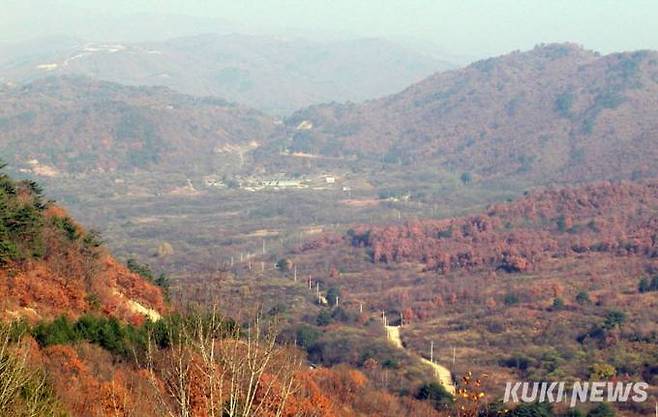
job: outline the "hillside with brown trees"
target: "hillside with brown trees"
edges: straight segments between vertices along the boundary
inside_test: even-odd
[[[658,55],[654,50],[618,53],[603,56],[572,44],[539,45],[534,49],[479,61],[463,69],[438,73],[394,95],[358,104],[331,104],[314,106],[298,111],[287,120],[289,134],[277,143],[293,152],[380,161],[392,168],[398,165],[410,170],[427,164],[465,174],[469,178],[513,177],[529,179],[538,183],[650,177],[656,175],[656,140],[658,134],[656,97],[658,93]]]
[[[514,272],[534,271],[543,261],[594,252],[617,256],[641,256],[649,259],[658,257],[658,183],[651,181],[646,183],[603,183],[574,188],[533,192],[512,204],[499,204],[491,206],[485,213],[462,218],[431,221],[410,221],[402,225],[371,227],[357,227],[351,231],[353,245],[369,247],[374,262],[423,262],[428,270],[447,272],[457,269]]]
[[[134,322],[143,322],[145,311],[156,315],[167,310],[161,290],[113,259],[102,245],[100,235],[94,231],[88,231],[73,221],[66,211],[43,198],[41,189],[36,183],[25,181],[15,181],[2,173],[0,182],[0,316],[6,319],[17,318],[27,318],[31,320],[50,319],[62,314],[74,318],[93,311]]]
[[[333,369],[310,369],[302,351],[291,345],[279,343],[277,321],[258,313],[240,322],[222,316],[214,309],[175,309],[165,301],[166,286],[163,278],[153,279],[150,269],[133,261],[121,266],[104,248],[99,235],[80,226],[61,207],[43,199],[41,188],[35,182],[14,180],[2,173],[0,177],[0,387],[0,409],[5,417],[68,417],[253,416],[276,417],[391,416],[408,415],[438,417],[443,415],[428,402],[384,390],[363,373],[348,366],[340,366]]]
[[[77,77],[52,77],[23,86],[7,86],[0,88],[0,141],[3,158],[14,167],[45,177],[52,177],[60,174],[94,172],[132,172],[136,170],[193,171],[198,167],[207,171],[227,163],[237,164],[241,154],[262,144],[275,127],[272,119],[258,112],[238,106],[216,98],[197,98],[183,95],[161,87],[129,87]]]
[[[375,225],[355,225],[342,236],[329,232],[301,244],[289,259],[301,270],[315,270],[313,280],[330,293],[340,295],[340,306],[329,307],[328,326],[353,326],[347,317],[362,309],[381,316],[383,310],[395,325],[405,320],[401,332],[403,344],[428,359],[430,343],[434,343],[434,358],[458,375],[471,371],[488,375],[485,385],[494,398],[503,394],[501,389],[508,380],[574,380],[646,381],[653,386],[658,379],[656,364],[658,285],[658,184],[654,179],[641,182],[600,182],[578,187],[540,189],[530,192],[513,202],[491,205],[481,213],[444,219],[412,219]],[[616,407],[620,416],[654,415],[650,400],[647,404],[621,404]],[[310,346],[326,356],[327,345]],[[650,398],[656,398],[658,392],[651,390]]]

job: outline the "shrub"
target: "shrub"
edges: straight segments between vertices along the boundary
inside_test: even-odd
[[[280,270],[282,272],[288,272],[292,268],[293,264],[291,260],[287,258],[284,258],[279,260],[276,264],[276,268]]]
[[[640,280],[638,287],[638,289],[640,293],[644,293],[654,291],[658,291],[658,275],[654,276],[650,281],[649,279],[645,277]]]
[[[335,287],[331,287],[327,292],[327,297],[326,297],[329,304],[333,306],[337,305],[337,301],[338,301],[341,294],[340,290],[339,289]]]
[[[613,329],[615,327],[621,327],[626,319],[626,313],[616,310],[612,310],[607,313],[604,323],[602,327],[607,330]]]
[[[154,282],[154,276],[152,271],[149,265],[145,264],[140,264],[136,259],[131,258],[127,260],[126,266],[131,272],[136,273],[146,279],[150,282]]]
[[[103,245],[102,235],[99,231],[92,229],[87,232],[83,238],[83,243],[86,247],[91,248],[97,248]]]
[[[585,291],[580,291],[576,296],[576,302],[581,305],[588,304],[591,302],[588,293]]]
[[[350,322],[353,317],[345,310],[341,307],[337,307],[332,310],[331,315],[332,319],[336,321],[345,323]]]
[[[62,416],[66,415],[54,394],[44,372],[32,369],[29,365],[27,347],[14,344],[18,341],[11,334],[14,330],[9,326],[0,325],[0,415],[5,416]]]
[[[509,293],[505,295],[504,300],[504,304],[509,306],[514,305],[519,303],[519,296],[514,293]]]
[[[162,289],[165,300],[169,300],[170,296],[170,281],[166,274],[162,273],[155,279],[154,284],[156,285]]]
[[[316,319],[316,324],[319,326],[326,326],[330,324],[333,320],[331,313],[327,310],[322,310],[318,315]]]
[[[453,230],[452,227],[449,227],[449,228],[442,230],[438,232],[438,237],[441,238],[451,238],[453,234]]]
[[[32,334],[36,341],[42,346],[47,346],[61,344],[68,344],[78,341],[80,338],[76,332],[72,323],[66,318],[66,317],[62,316],[49,323],[41,322],[32,330]]]
[[[556,222],[557,227],[559,231],[563,233],[567,231],[567,225],[566,220],[564,215],[560,215],[562,216],[559,216]]]
[[[508,414],[505,415],[512,417],[553,417],[552,409],[550,404],[544,403],[536,403],[534,404],[522,404],[518,406]]]
[[[556,298],[554,298],[551,309],[554,311],[559,311],[563,309],[564,309],[565,305],[563,299],[558,297]]]
[[[614,417],[616,413],[608,404],[604,403],[599,403],[598,405],[588,412],[587,417]]]
[[[598,380],[604,380],[609,379],[615,376],[617,372],[614,366],[604,363],[596,363],[590,367],[590,378]]]
[[[394,359],[388,358],[384,360],[383,360],[381,364],[383,368],[392,369],[398,369],[400,366],[400,362]]]
[[[440,410],[446,408],[452,401],[452,397],[445,389],[442,385],[434,382],[427,383],[420,386],[416,394],[416,399],[429,401],[435,409]]]
[[[70,344],[84,341],[98,345],[112,353],[125,356],[130,354],[133,348],[142,348],[146,347],[147,332],[148,326],[137,327],[123,324],[114,318],[99,317],[90,315],[86,315],[79,318],[75,323],[63,316],[58,318],[49,323],[41,322],[32,329],[31,333],[37,342],[43,347],[54,345]]]
[[[61,230],[70,241],[74,241],[78,239],[79,235],[78,231],[75,225],[69,217],[52,217],[51,222],[57,229]]]
[[[297,329],[295,333],[297,345],[308,348],[315,344],[321,335],[320,331],[313,327],[305,325],[300,325]]]
[[[506,359],[502,359],[499,363],[503,366],[510,368],[515,368],[519,370],[527,370],[531,363],[531,359],[525,356],[519,355],[515,355]]]

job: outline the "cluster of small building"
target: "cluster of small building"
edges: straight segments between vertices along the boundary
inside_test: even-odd
[[[247,177],[237,177],[231,180],[227,180],[217,175],[209,175],[203,177],[203,183],[208,188],[227,188],[231,187],[231,182],[237,187],[246,191],[279,190],[294,189],[303,189],[310,188],[316,190],[325,189],[331,185],[336,184],[336,177],[331,175],[323,175],[318,178],[313,179],[307,178],[293,178],[288,176],[284,173],[267,177],[257,177],[253,176]]]

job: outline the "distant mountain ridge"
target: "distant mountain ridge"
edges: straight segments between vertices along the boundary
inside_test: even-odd
[[[571,44],[552,44],[481,61],[462,69],[436,74],[393,95],[356,104],[322,104],[301,109],[284,121],[218,98],[186,96],[163,87],[132,87],[75,76],[51,77],[22,86],[0,86],[0,140],[4,158],[17,167],[40,174],[148,170],[208,175],[230,164],[244,171],[306,172],[371,166],[408,172],[418,163],[468,178],[520,180],[527,184],[539,184],[658,177],[658,104],[658,53],[649,50],[603,56]]]
[[[0,81],[25,82],[53,75],[82,75],[95,79],[131,85],[155,85],[166,86],[184,93],[200,96],[218,96],[271,113],[289,113],[301,107],[316,103],[353,100],[358,101],[390,94],[437,71],[454,67],[450,63],[415,51],[382,39],[363,39],[336,41],[315,41],[293,38],[263,36],[207,34],[173,39],[167,41],[138,43],[106,42],[89,43],[70,39],[51,40],[47,49],[34,42],[16,46],[7,49],[8,58],[0,59]]]
[[[54,176],[57,172],[70,173],[116,171],[130,172],[136,169],[156,169],[163,166],[168,170],[178,170],[195,166],[210,167],[223,164],[227,159],[236,160],[241,153],[260,145],[276,127],[272,118],[256,111],[229,103],[221,99],[186,96],[162,87],[130,87],[78,77],[52,77],[23,86],[0,88],[0,140],[3,158],[18,168],[31,169],[46,176]]]
[[[522,177],[541,182],[633,178],[658,175],[658,104],[658,53],[651,51],[620,53],[603,56],[571,44],[539,45],[529,52],[518,52],[477,62],[463,69],[438,73],[394,95],[357,104],[325,104],[300,110],[287,119],[288,139],[278,142],[278,146],[285,146],[292,152],[318,153],[327,156],[356,157],[398,164],[428,163],[457,171],[463,171],[485,177]],[[297,128],[304,121],[313,128],[301,130]]]

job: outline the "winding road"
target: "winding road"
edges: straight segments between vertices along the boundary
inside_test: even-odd
[[[455,395],[456,389],[452,381],[452,376],[449,369],[439,364],[432,362],[413,352],[408,351],[408,353],[420,359],[425,364],[431,367],[434,371],[439,383],[452,395]],[[385,326],[387,337],[391,344],[400,349],[405,350],[400,334],[400,326]]]

